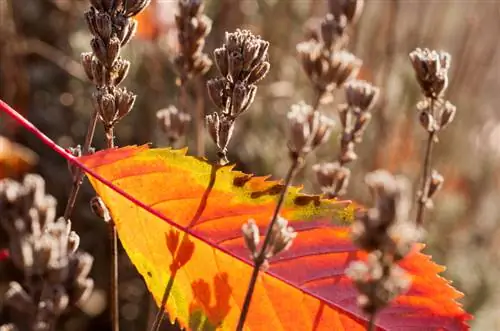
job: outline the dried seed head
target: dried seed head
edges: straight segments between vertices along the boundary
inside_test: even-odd
[[[342,195],[346,192],[350,177],[350,170],[347,168],[342,166],[337,162],[332,163],[328,163],[316,164],[313,167],[313,171],[315,172],[317,180],[321,187],[322,191],[326,196],[330,198],[337,197]]]
[[[321,144],[327,141],[335,124],[333,120],[321,114],[308,105],[302,102],[292,106],[291,109],[287,115],[290,127],[290,140],[289,147],[291,152],[296,156],[308,153]]]
[[[428,132],[432,132],[436,131],[437,127],[437,123],[434,117],[431,112],[426,109],[426,110],[421,111],[419,117],[419,121],[423,128]]]
[[[325,53],[321,44],[315,41],[308,41],[297,44],[297,50],[304,69],[307,75],[314,85],[317,90],[321,92],[330,92],[339,87],[343,86],[343,84],[352,79],[357,75],[362,64],[362,61],[349,52],[343,50],[336,52]]]
[[[254,220],[253,219],[249,219],[242,227],[243,239],[244,237],[245,243],[251,254],[252,258],[255,258],[257,255],[257,246],[259,245],[260,239],[259,229]]]
[[[440,130],[444,129],[445,128],[454,120],[456,112],[456,107],[452,104],[450,102],[446,101],[442,107],[441,109],[439,123]]]
[[[379,93],[379,89],[371,84],[365,81],[356,80],[352,80],[345,85],[345,91],[346,99],[348,106],[354,109],[363,112],[370,111],[373,106],[377,100]]]
[[[167,108],[160,110],[156,113],[157,121],[161,129],[168,139],[171,145],[172,144],[179,140],[185,133],[188,124],[191,120],[191,116],[186,113],[181,112],[174,106],[172,105]]]
[[[241,30],[237,29],[234,33],[226,33],[225,42],[223,46],[216,51],[218,65],[221,75],[225,76],[225,67],[226,60],[222,57],[227,57],[227,76],[230,81],[234,83],[239,81],[247,83],[251,75],[253,81],[261,80],[269,69],[263,70],[262,63],[268,63],[268,53],[269,43],[254,35],[249,30]],[[268,66],[264,64],[264,69]]]
[[[408,290],[411,282],[405,271],[396,265],[387,265],[382,263],[380,254],[370,253],[365,263],[360,261],[352,262],[346,270],[346,275],[353,280],[356,287],[360,293],[358,297],[358,305],[363,309],[365,313],[373,314],[385,307],[395,298]]]
[[[231,117],[235,118],[240,115],[244,112],[249,109],[254,100],[257,90],[257,86],[253,85],[249,85],[239,82],[234,85],[231,105],[232,107],[230,115]]]
[[[393,176],[385,170],[378,170],[367,175],[365,180],[372,194],[374,201],[374,206],[353,223],[352,232],[353,240],[361,249],[369,251],[380,250],[384,252],[388,250],[392,252],[395,245],[389,229],[396,224],[407,224],[409,221],[409,214],[411,202],[410,186],[409,182],[406,178],[398,176]],[[414,243],[408,243],[409,246]]]
[[[212,62],[207,55],[202,52],[205,44],[205,39],[211,30],[212,22],[207,16],[203,15],[203,4],[201,0],[183,0],[178,2],[179,10],[175,17],[175,20],[178,31],[179,54],[174,61],[181,74],[181,79],[186,80],[191,78],[196,75],[202,75],[210,69]]]
[[[440,52],[433,50],[418,48],[409,54],[416,76],[416,78],[421,88],[424,95],[429,98],[438,99],[445,91],[448,85],[448,71],[450,67],[451,57],[447,52]]]
[[[278,216],[274,224],[270,234],[270,239],[268,247],[265,254],[266,260],[280,253],[289,249],[297,235],[297,234],[292,227],[288,226],[288,221],[280,216]]]
[[[219,151],[225,154],[226,153],[228,144],[231,138],[234,126],[234,120],[224,115],[225,114],[220,115],[215,112],[206,116],[207,126],[211,137],[218,147]]]
[[[223,111],[227,109],[228,105],[229,95],[229,89],[227,81],[225,78],[216,78],[208,81],[207,84],[208,93],[210,98],[216,107]]]
[[[93,70],[92,66],[93,54],[92,52],[88,52],[86,53],[82,53],[81,56],[81,62],[85,72],[89,80],[92,81],[94,80]]]

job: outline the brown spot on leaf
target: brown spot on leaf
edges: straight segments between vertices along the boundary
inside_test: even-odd
[[[298,196],[294,199],[294,203],[299,206],[304,206],[310,204],[308,203],[313,203],[317,208],[320,204],[321,202],[319,196]]]
[[[259,198],[263,196],[270,195],[277,195],[281,193],[284,188],[284,185],[282,184],[277,184],[265,190],[260,191],[252,192],[251,197],[253,199]]]
[[[252,177],[252,175],[246,174],[243,175],[235,178],[234,177],[233,184],[234,186],[239,187],[243,187]]]

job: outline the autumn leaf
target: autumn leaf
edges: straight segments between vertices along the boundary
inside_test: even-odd
[[[186,156],[184,150],[150,149],[144,146],[105,151],[80,159],[90,175],[90,181],[109,209],[116,224],[120,239],[127,253],[145,280],[158,305],[167,297],[166,310],[172,320],[178,319],[181,325],[192,330],[234,330],[237,322],[252,270],[250,260],[241,235],[241,226],[250,218],[254,218],[263,233],[271,215],[281,188],[280,183],[235,171],[229,166],[216,166],[197,158]],[[330,216],[344,218],[351,214],[345,203],[301,194],[298,188],[291,188],[286,198],[282,215],[290,221],[298,236],[290,250],[271,261],[269,269],[259,277],[246,324],[247,330],[365,330],[367,317],[358,309],[356,302],[357,292],[344,272],[350,261],[365,258],[351,243],[348,226],[334,226]],[[462,296],[437,274],[444,270],[418,251],[424,247],[420,246],[401,263],[412,276],[412,288],[378,315],[377,326],[382,330],[466,330],[469,317],[455,301]]]
[[[8,177],[16,178],[30,170],[38,161],[38,156],[33,152],[27,148],[15,143],[0,135],[0,179]]]

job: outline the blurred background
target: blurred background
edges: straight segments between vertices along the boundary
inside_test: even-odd
[[[416,106],[421,96],[407,55],[417,46],[448,51],[453,56],[447,98],[459,108],[455,121],[442,133],[434,155],[434,165],[445,177],[444,188],[435,200],[435,209],[427,216],[428,246],[425,251],[448,269],[443,275],[465,294],[462,303],[468,312],[474,314],[473,330],[500,330],[500,184],[499,166],[500,154],[500,0],[367,0],[361,19],[352,32],[348,49],[364,61],[360,77],[381,87],[382,93],[364,140],[358,148],[360,159],[353,164],[353,175],[347,197],[360,202],[369,202],[363,179],[365,172],[380,168],[407,175],[417,184],[426,134],[418,124]],[[80,53],[90,51],[90,36],[82,15],[89,5],[87,0],[0,0],[0,98],[18,110],[45,133],[63,147],[70,147],[83,142],[91,110],[90,95],[94,88],[87,79],[79,62]],[[301,100],[312,103],[313,91],[297,60],[295,45],[306,38],[308,24],[326,14],[326,0],[206,0],[206,13],[214,22],[205,50],[208,54],[223,43],[224,32],[246,27],[270,42],[271,72],[260,85],[256,101],[249,112],[239,119],[230,147],[230,159],[245,171],[282,177],[287,170],[286,127],[285,118],[290,105]],[[148,10],[140,15],[140,32],[122,54],[132,63],[131,72],[123,85],[138,95],[134,110],[116,127],[117,145],[152,143],[163,147],[166,141],[156,124],[155,111],[177,102],[178,90],[171,60],[177,49],[174,14],[177,9],[175,0],[154,0]],[[105,330],[109,328],[107,307],[108,263],[106,226],[92,214],[88,205],[93,190],[85,183],[73,216],[73,227],[82,239],[81,248],[96,257],[92,274],[96,282],[96,290],[82,310],[68,313],[61,322],[61,330]],[[40,159],[34,170],[46,179],[48,192],[57,197],[61,215],[72,183],[66,163],[30,134],[0,114],[0,134],[34,151]],[[144,330],[148,317],[146,306],[150,304],[150,298],[140,277],[122,252],[120,268],[121,331]],[[309,192],[318,192],[310,166],[320,160],[333,160],[337,154],[337,138],[334,134],[330,142],[309,158],[307,166],[295,181]],[[322,107],[322,111],[336,118],[336,104],[343,102],[340,91],[334,104]],[[100,124],[93,144],[98,150],[106,146]],[[206,137],[207,158],[214,159],[214,146]],[[214,110],[208,98],[204,106],[206,113]],[[0,277],[0,293],[6,289],[5,280]],[[194,144],[190,130],[187,145]],[[213,67],[206,78],[216,75]],[[6,239],[0,235],[1,248]]]

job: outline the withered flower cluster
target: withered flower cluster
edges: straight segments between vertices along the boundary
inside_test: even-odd
[[[345,50],[349,39],[347,33],[348,25],[354,23],[353,19],[359,15],[363,6],[355,3],[362,3],[362,1],[351,1],[346,6],[346,1],[340,0],[330,2],[330,12],[322,19],[319,30],[311,32],[310,39],[297,45],[297,50],[303,67],[308,77],[312,82],[318,97],[318,100],[342,86],[357,75],[362,64],[361,60],[351,53]]]
[[[178,0],[178,12],[175,16],[175,20],[178,31],[179,53],[175,59],[175,64],[179,71],[181,80],[188,80],[195,76],[203,75],[210,69],[212,62],[207,54],[203,53],[203,49],[205,44],[205,40],[211,30],[212,22],[207,16],[203,14],[204,8],[204,4],[202,0]]]
[[[273,257],[289,249],[297,235],[297,234],[292,227],[288,226],[288,221],[279,215],[271,228],[269,243],[263,252],[259,252],[260,236],[260,232],[255,220],[251,219],[242,226],[243,238],[252,258],[256,264],[261,265],[261,268],[266,269],[268,266],[268,260]],[[262,259],[262,261],[255,261],[258,259]]]
[[[37,175],[27,175],[22,183],[8,179],[0,180],[0,224],[9,236],[10,263],[23,277],[23,281],[11,281],[5,296],[5,304],[13,308],[12,323],[7,328],[11,330],[54,330],[58,317],[71,306],[78,306],[86,300],[93,288],[93,280],[88,277],[93,261],[92,255],[78,251],[79,236],[71,230],[71,223],[63,218],[55,219],[56,211],[56,202],[53,197],[45,194],[45,181]]]
[[[373,315],[386,306],[393,299],[406,291],[410,284],[409,279],[397,264],[402,259],[410,252],[414,244],[421,236],[421,231],[409,218],[411,203],[410,183],[405,177],[394,176],[383,170],[378,170],[367,175],[365,181],[370,189],[374,202],[373,207],[362,213],[352,225],[352,235],[354,243],[360,248],[370,253],[366,262],[357,261],[352,263],[345,272],[353,280],[359,292],[358,302],[363,310],[367,313]]]
[[[110,134],[109,130],[121,119],[130,112],[135,101],[136,96],[125,88],[118,87],[127,76],[131,63],[120,56],[120,51],[133,37],[137,28],[137,22],[133,17],[138,14],[149,4],[150,0],[91,0],[91,7],[85,14],[88,27],[93,37],[91,41],[92,52],[82,54],[82,63],[88,78],[97,86],[97,91],[92,94],[92,101],[99,120],[103,123],[106,133]]]
[[[340,152],[337,161],[317,164],[313,167],[322,190],[326,197],[333,198],[345,194],[349,181],[350,171],[345,165],[357,159],[357,155],[355,152],[355,145],[361,143],[364,132],[370,121],[372,116],[370,112],[374,105],[378,97],[379,89],[364,81],[354,80],[345,85],[346,104],[339,106],[339,116],[342,127],[342,131],[340,137]]]
[[[442,185],[444,180],[442,176],[435,170],[431,170],[432,166],[430,162],[433,144],[438,141],[437,138],[438,133],[449,125],[454,119],[456,112],[456,107],[444,98],[444,94],[448,86],[448,73],[451,63],[451,56],[445,52],[440,52],[433,50],[418,48],[409,54],[415,73],[417,82],[419,83],[424,99],[417,104],[417,109],[419,112],[419,121],[421,125],[429,134],[426,155],[424,159],[424,168],[421,188],[418,194],[417,224],[423,223],[423,210],[432,206],[432,198]]]
[[[207,37],[211,30],[212,22],[204,13],[204,4],[203,0],[178,0],[178,11],[175,16],[175,20],[178,33],[177,35],[178,39],[179,51],[174,60],[175,65],[179,76],[178,83],[180,86],[180,94],[178,108],[172,105],[164,109],[160,109],[157,113],[157,121],[160,129],[166,136],[171,145],[178,141],[185,133],[191,119],[190,115],[187,111],[187,86],[190,81],[196,77],[200,77],[206,74],[212,66],[212,62],[208,55],[203,52]],[[202,124],[204,114],[200,114]]]
[[[293,105],[287,115],[290,127],[290,133],[289,151],[290,149],[292,159],[303,157],[321,144],[327,141],[330,136],[335,123],[333,120],[323,115],[322,114],[303,102]]]
[[[227,162],[227,147],[231,137],[235,120],[242,114],[249,109],[254,100],[257,89],[256,84],[264,78],[270,69],[270,64],[268,60],[268,53],[269,43],[254,35],[249,30],[238,30],[232,33],[226,33],[225,42],[222,47],[215,50],[214,57],[220,76],[207,82],[207,86],[210,98],[219,111],[213,113],[206,118],[209,132],[218,149],[218,156],[222,164]]]

